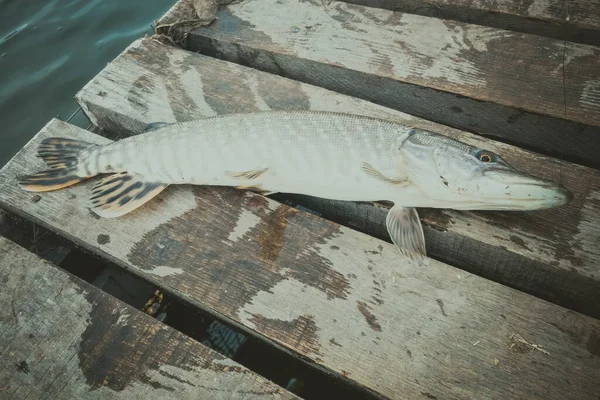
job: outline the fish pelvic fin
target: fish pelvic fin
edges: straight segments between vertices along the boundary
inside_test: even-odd
[[[113,218],[122,216],[142,206],[163,191],[169,185],[162,183],[146,181],[143,176],[126,172],[122,172],[107,176],[98,182],[94,187],[90,198],[92,211],[101,217],[106,218]]]
[[[422,226],[416,209],[394,205],[387,215],[386,220],[386,226],[389,234],[393,242],[402,254],[412,260],[420,262],[425,262],[427,257],[426,252],[425,240]]]
[[[270,169],[268,168],[264,168],[262,169],[254,170],[239,172],[232,172],[228,171],[227,173],[231,176],[232,176],[236,178],[248,180],[252,180],[256,179],[265,173]]]
[[[260,194],[264,196],[268,196],[279,192],[265,190],[260,186],[236,186],[237,189],[244,190],[252,191],[252,192]]]
[[[93,176],[81,173],[78,167],[81,152],[95,146],[94,144],[82,141],[72,139],[57,137],[51,137],[43,140],[38,147],[38,156],[42,158],[48,166],[48,170],[21,177],[18,182],[22,189],[33,192],[43,192],[56,190],[71,186]]]

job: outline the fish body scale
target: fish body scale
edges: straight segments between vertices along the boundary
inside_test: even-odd
[[[363,117],[324,113],[305,114],[297,113],[241,114],[224,118],[218,117],[184,123],[125,139],[101,148],[112,168],[142,175],[148,179],[164,183],[186,183],[202,185],[255,186],[268,191],[305,194],[344,200],[380,200],[389,198],[390,185],[367,174],[362,167],[365,162],[385,173],[398,174],[397,163],[397,148],[408,135],[408,128],[387,122]],[[264,169],[265,173],[254,179],[244,179],[233,174]]]

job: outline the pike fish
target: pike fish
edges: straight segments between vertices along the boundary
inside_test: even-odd
[[[42,140],[38,152],[50,169],[20,179],[19,184],[25,191],[40,192],[61,189],[101,174],[109,174],[96,183],[91,193],[91,209],[101,217],[110,218],[122,216],[140,207],[171,185],[180,184],[230,186],[269,194],[278,192],[300,194],[345,201],[389,201],[394,203],[386,218],[386,225],[391,239],[403,254],[413,259],[423,259],[426,255],[425,239],[416,208],[423,207],[463,210],[536,210],[560,206],[571,202],[572,194],[562,185],[515,170],[499,155],[441,135],[385,120],[355,115],[326,112],[291,111],[266,111],[213,117],[194,121],[171,124],[156,123],[143,133],[104,145],[96,145],[77,140],[53,137]]]

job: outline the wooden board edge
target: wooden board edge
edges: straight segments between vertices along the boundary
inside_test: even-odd
[[[461,1],[436,0],[423,3],[412,0],[341,0],[349,3],[426,16],[492,27],[500,29],[537,35],[584,44],[600,46],[600,5],[598,13],[598,20],[596,24],[591,21],[587,23],[580,21],[577,15],[566,17],[567,9],[561,17],[547,13],[530,14],[525,8],[512,9],[490,6],[484,3]],[[551,3],[542,4],[540,0],[536,10],[545,7],[553,7]],[[555,1],[555,5],[561,7],[564,2]],[[528,8],[537,6],[533,2]]]

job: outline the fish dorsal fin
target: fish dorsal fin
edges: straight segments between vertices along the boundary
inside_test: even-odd
[[[364,162],[362,165],[362,169],[369,175],[375,178],[384,182],[393,184],[398,185],[405,185],[410,183],[407,179],[394,179],[386,177],[386,176],[370,164]]]
[[[424,261],[426,257],[426,252],[425,241],[422,227],[416,208],[403,207],[398,205],[394,205],[387,215],[386,224],[388,232],[393,242],[402,254],[415,261]]]
[[[121,216],[130,212],[140,207],[163,191],[169,185],[165,184],[145,181],[143,177],[138,175],[125,172],[110,175],[98,182],[94,187],[90,198],[92,211],[98,215],[105,218],[112,218]]]
[[[144,132],[148,132],[163,128],[174,124],[175,123],[159,122],[151,122],[144,128]]]

